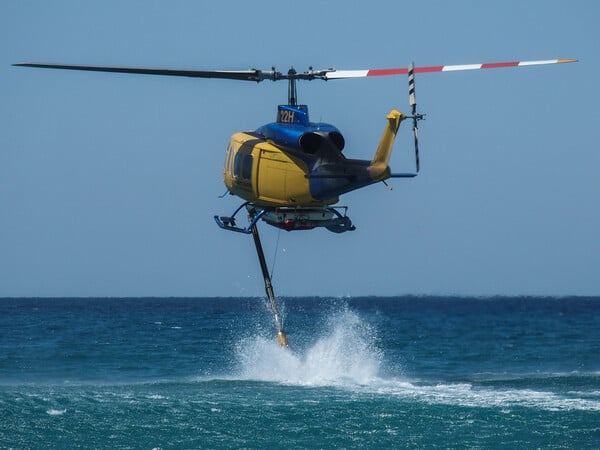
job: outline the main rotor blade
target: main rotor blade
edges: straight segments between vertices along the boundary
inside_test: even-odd
[[[228,71],[226,70],[220,71],[184,70],[141,68],[118,67],[96,66],[55,64],[37,63],[30,63],[26,62],[22,63],[13,64],[13,66],[43,68],[86,71],[124,73],[151,75],[174,76],[200,78],[213,78],[254,81],[259,82],[266,79],[275,79],[277,72],[264,72],[256,69],[241,71]]]
[[[572,59],[554,59],[550,60],[525,61],[515,62],[505,62],[458,65],[433,66],[427,67],[418,67],[414,68],[414,73],[446,72],[483,69],[489,69],[509,67],[518,67],[542,65],[556,64],[576,62],[578,60]],[[328,80],[333,79],[339,79],[378,76],[403,75],[408,74],[409,68],[393,68],[391,69],[377,69],[328,71],[325,78]]]
[[[226,70],[193,70],[146,68],[116,67],[39,63],[24,62],[13,64],[13,66],[70,70],[155,75],[200,78],[216,78],[259,82],[265,80],[301,79],[306,80],[320,79],[327,80],[377,76],[404,75],[408,73],[409,68],[350,70],[342,70],[328,69],[315,71],[311,68],[308,72],[298,73],[291,69],[286,75],[274,70],[268,71],[263,71],[256,69],[236,71]],[[525,61],[517,62],[505,62],[459,65],[453,65],[422,67],[416,67],[413,73],[445,72],[471,70],[556,64],[576,62],[576,59],[554,59],[550,60]]]

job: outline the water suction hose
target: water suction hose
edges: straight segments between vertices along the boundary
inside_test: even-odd
[[[284,332],[273,289],[270,276],[267,265],[259,235],[257,225],[253,223],[252,228],[252,233],[264,280],[266,294],[267,294],[274,317],[277,333],[277,342],[281,347],[288,347],[288,341],[286,333]]]

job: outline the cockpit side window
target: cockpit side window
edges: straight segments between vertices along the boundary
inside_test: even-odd
[[[233,171],[236,178],[241,176],[242,154],[238,152],[235,156],[234,163]]]
[[[246,155],[244,155],[244,157],[242,167],[242,179],[249,180],[251,179],[252,174],[253,156],[250,154]]]
[[[239,152],[235,155],[234,164],[234,174],[236,178],[240,178],[243,180],[251,180],[252,173],[253,157],[251,154],[243,154]]]

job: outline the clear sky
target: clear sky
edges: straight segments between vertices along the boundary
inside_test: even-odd
[[[427,119],[420,124],[421,174],[414,180],[392,180],[392,192],[379,183],[341,198],[358,230],[340,235],[323,230],[287,233],[263,224],[260,228],[269,264],[275,260],[274,285],[278,296],[314,295],[323,296],[425,294],[507,295],[600,295],[600,87],[600,1],[301,1],[50,1],[2,0],[0,12],[0,296],[261,296],[264,292],[252,238],[219,230],[212,220],[213,214],[230,214],[240,201],[234,197],[218,199],[225,189],[220,175],[229,135],[274,121],[277,103],[286,103],[288,85],[63,71],[11,67],[21,61],[193,69],[308,68],[360,69],[431,65],[577,57],[581,62],[555,66],[421,75],[416,78],[417,100]],[[334,123],[345,135],[347,157],[371,159],[390,109],[409,110],[405,76],[298,83],[299,102],[309,104],[312,120]],[[390,165],[395,173],[413,170],[411,130],[403,124]]]

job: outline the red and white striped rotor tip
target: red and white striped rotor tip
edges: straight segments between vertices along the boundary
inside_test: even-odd
[[[512,62],[507,62],[485,63],[458,65],[446,65],[440,66],[418,67],[414,67],[414,73],[450,72],[457,71],[500,68],[511,67],[519,67],[543,65],[557,64],[577,62],[577,59],[553,59],[549,60],[522,61]],[[326,80],[378,76],[403,75],[408,73],[409,68],[393,68],[391,69],[376,69],[354,70],[340,70],[328,71],[326,75]]]

